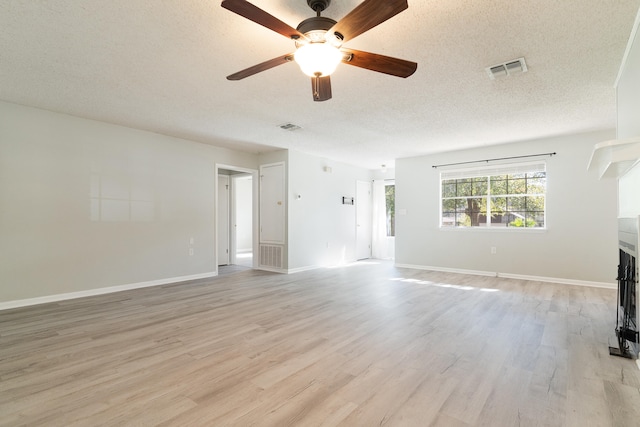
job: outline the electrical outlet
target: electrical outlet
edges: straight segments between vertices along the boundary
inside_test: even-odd
[[[190,237],[189,242],[190,245],[193,245],[194,243],[194,237]]]
[[[189,256],[193,256],[194,254],[194,250],[193,248],[189,248]]]
[[[490,251],[492,255],[494,255],[498,252],[497,251],[496,247],[491,247]]]

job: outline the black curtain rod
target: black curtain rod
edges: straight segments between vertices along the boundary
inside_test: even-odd
[[[536,157],[545,156],[552,156],[558,154],[555,152],[548,152],[550,153],[545,153],[529,155],[517,156],[498,158],[489,159],[473,161],[453,163],[447,164],[434,165],[431,167],[436,168],[450,166],[469,164],[476,163],[487,163],[491,161],[506,160],[524,158]]]

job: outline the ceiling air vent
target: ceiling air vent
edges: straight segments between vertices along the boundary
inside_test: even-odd
[[[301,127],[292,123],[287,123],[279,125],[280,128],[287,131],[295,131],[301,129]]]
[[[497,78],[511,76],[509,75],[520,73],[527,72],[527,66],[524,57],[522,57],[517,59],[508,61],[503,63],[488,67],[485,69],[492,80]]]

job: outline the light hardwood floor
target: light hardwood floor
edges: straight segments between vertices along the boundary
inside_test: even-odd
[[[349,267],[317,270],[288,275],[247,270],[200,281],[142,289],[0,312],[0,425],[92,426],[103,425],[169,426],[288,426],[640,426],[640,372],[633,361],[608,356],[608,344],[614,335],[615,291],[602,289],[402,269],[387,263],[361,262]]]

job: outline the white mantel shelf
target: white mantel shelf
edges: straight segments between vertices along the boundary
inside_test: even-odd
[[[640,159],[640,137],[625,139],[619,139],[604,141],[595,145],[588,166],[588,170],[593,171],[597,171],[600,179],[605,178],[618,178],[622,176],[636,164]]]

